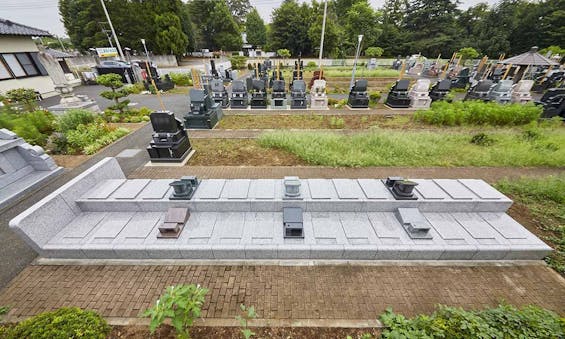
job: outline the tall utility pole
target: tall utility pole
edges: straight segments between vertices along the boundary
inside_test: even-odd
[[[320,71],[322,68],[322,64],[323,48],[324,44],[325,28],[326,23],[327,7],[327,0],[325,0],[324,3],[324,11],[322,27],[321,40],[320,46],[319,61],[319,65]]]
[[[105,5],[104,0],[100,0],[101,3],[105,14],[107,19],[113,36],[117,46],[121,59],[125,61],[125,58],[119,41],[116,34],[111,20]]]

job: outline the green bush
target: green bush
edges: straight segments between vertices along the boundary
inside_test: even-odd
[[[192,86],[193,84],[191,76],[191,74],[187,73],[169,73],[171,79],[175,85],[180,86]]]
[[[244,69],[246,66],[247,61],[247,57],[244,56],[234,55],[229,58],[229,59],[232,65],[232,68],[235,69]]]
[[[7,91],[5,97],[9,102],[22,105],[25,110],[34,110],[37,106],[37,95],[34,89],[30,88],[17,88],[19,89],[14,89]]]
[[[306,66],[308,68],[312,68],[310,69],[317,68],[317,63],[313,61],[309,61]]]
[[[40,110],[24,113],[15,113],[8,108],[4,108],[0,110],[0,128],[5,128],[10,130],[17,134],[27,142],[33,145],[45,146],[49,135],[54,131],[55,125],[55,116],[51,113],[44,110]]]
[[[196,318],[200,317],[201,313],[201,308],[205,300],[205,296],[209,290],[193,284],[187,285],[170,286],[166,288],[166,291],[156,303],[155,305],[144,312],[142,316],[151,318],[150,327],[151,334],[155,331],[157,327],[164,323],[165,319],[171,319],[171,324],[175,329],[179,338],[190,338],[190,328]]]
[[[395,313],[389,309],[379,317],[385,327],[382,334],[382,338],[562,338],[565,334],[565,327],[558,315],[550,311],[534,306],[527,306],[521,309],[508,305],[499,305],[498,307],[477,311],[466,311],[460,308],[441,306],[431,315],[420,315],[410,319]]]
[[[11,328],[7,329],[5,337],[9,339],[31,338],[36,339],[55,339],[84,338],[101,339],[106,338],[111,329],[103,318],[93,311],[83,310],[79,308],[61,308],[55,311],[43,313],[28,319]]]
[[[500,104],[493,102],[471,101],[458,101],[451,103],[444,101],[438,101],[433,103],[430,109],[423,111],[417,111],[415,114],[415,120],[428,124],[453,126],[458,125],[490,125],[494,126],[515,125],[523,125],[539,119],[542,111],[542,108],[533,104]]]
[[[102,122],[99,122],[86,125],[78,125],[76,129],[68,131],[66,135],[69,153],[79,153],[81,152],[89,155],[94,153],[103,147],[113,142],[123,136],[129,133],[128,129],[120,128],[113,128]]]
[[[68,111],[61,116],[57,117],[57,131],[64,133],[66,133],[71,130],[75,130],[79,125],[86,125],[92,123],[95,119],[95,115],[91,111],[84,109],[73,109]]]
[[[145,90],[143,83],[136,83],[134,84],[129,84],[124,86],[123,90],[127,92],[129,94],[139,94]]]
[[[377,104],[379,101],[382,95],[380,92],[376,91],[372,92],[370,92],[369,97],[369,102],[372,104]]]
[[[481,146],[489,146],[493,144],[494,144],[495,140],[486,134],[484,133],[480,133],[473,135],[473,136],[470,141],[470,143]]]

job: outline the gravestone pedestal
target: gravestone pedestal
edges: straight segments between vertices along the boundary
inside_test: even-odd
[[[64,169],[57,166],[52,158],[46,154],[41,146],[33,146],[27,143],[21,138],[14,133],[6,129],[0,129],[0,210],[18,200],[18,198],[30,191],[41,186],[51,178],[60,174]]]
[[[58,115],[64,114],[67,110],[76,109],[86,109],[96,113],[100,112],[100,109],[96,102],[85,95],[76,95],[73,93],[73,89],[70,85],[64,84],[66,85],[56,85],[55,90],[60,93],[61,99],[59,104],[47,108],[52,113]]]
[[[212,129],[223,116],[221,107],[219,103],[214,102],[206,90],[196,89],[192,89],[189,94],[190,98],[190,110],[184,117],[186,128],[203,129]]]
[[[147,149],[152,162],[183,162],[188,155],[192,148],[186,132],[182,123],[179,119],[175,118],[173,112],[163,111],[152,112],[150,118],[154,131],[150,144]]]
[[[273,80],[272,83],[272,101],[271,108],[282,109],[286,109],[287,101],[286,97],[285,82],[284,80]]]

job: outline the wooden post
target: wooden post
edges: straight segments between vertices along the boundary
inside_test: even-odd
[[[512,64],[509,64],[507,69],[504,74],[501,80],[505,80],[505,79],[509,72],[512,67]]]
[[[403,78],[404,70],[405,72],[406,62],[403,62],[402,65],[400,72],[399,80],[400,79],[402,79]]]
[[[158,89],[152,76],[150,67],[149,66],[147,59],[145,62],[147,68],[150,81],[154,88],[156,92],[156,94],[160,103],[160,105],[163,111],[166,111],[166,109],[163,102]]]

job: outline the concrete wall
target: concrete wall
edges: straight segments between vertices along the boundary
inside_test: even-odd
[[[66,59],[67,63],[71,69],[76,68],[87,68],[94,67],[97,63],[98,57],[90,56],[80,56],[78,57],[70,58]],[[157,65],[157,67],[177,67],[178,65],[176,58],[172,55],[154,55],[150,57],[151,61]],[[146,60],[146,56],[131,56],[130,59],[133,60]]]
[[[0,92],[4,93],[9,90],[19,88],[33,88],[41,93],[45,97],[56,95],[53,82],[49,76],[38,76],[34,77],[5,80],[0,80]],[[36,52],[40,51],[30,37],[0,36],[0,53]]]

